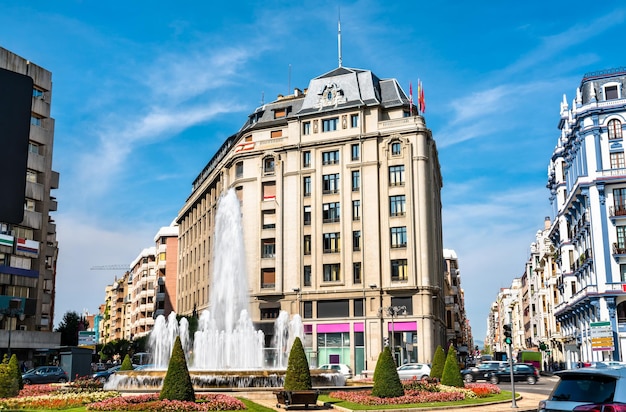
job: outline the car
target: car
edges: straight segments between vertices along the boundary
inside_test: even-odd
[[[407,363],[397,368],[398,376],[399,374],[400,379],[409,379],[413,378],[422,379],[430,377],[431,368],[428,364],[420,363]]]
[[[122,365],[117,365],[115,366],[103,371],[99,371],[93,374],[92,373],[92,378],[98,380],[103,383],[107,381],[111,375],[115,373],[120,370],[121,366]]]
[[[348,365],[344,364],[334,363],[330,363],[332,364],[324,364],[318,367],[318,369],[323,370],[332,370],[342,374],[347,378],[351,378],[352,376],[352,371],[350,367]]]
[[[538,369],[531,365],[521,363],[521,364],[513,364],[513,377],[515,381],[525,381],[529,384],[533,385],[538,381],[540,375]],[[511,382],[511,366],[507,366],[496,371],[490,372],[487,375],[489,381],[493,384],[497,384],[502,381]]]
[[[626,368],[620,367],[608,367],[604,368],[583,368],[556,372],[555,375],[560,378],[548,398],[539,402],[537,412],[582,411],[611,411],[615,412],[626,411]]]
[[[60,383],[68,382],[68,375],[63,369],[57,366],[41,366],[36,368],[28,370],[22,374],[22,380],[24,384]]]
[[[148,370],[153,369],[157,366],[154,364],[145,364],[141,365],[138,365],[134,367],[134,370],[138,371],[143,370]]]
[[[464,369],[460,371],[461,375],[465,382],[469,383],[480,380],[488,380],[490,372],[494,372],[498,370],[507,366],[509,362],[497,361],[486,361],[474,367]]]

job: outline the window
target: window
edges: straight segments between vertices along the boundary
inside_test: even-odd
[[[35,200],[26,198],[25,200],[24,207],[25,210],[34,212],[35,210]]]
[[[263,200],[274,200],[276,196],[276,183],[274,182],[265,182],[262,184],[263,194]]]
[[[265,174],[274,174],[275,169],[275,165],[274,158],[272,157],[268,157],[264,159],[263,164],[263,169]]]
[[[397,156],[401,154],[401,143],[399,142],[393,142],[391,145],[391,151],[392,155]]]
[[[625,165],[624,152],[613,152],[615,153],[610,153],[610,159],[611,169],[621,169],[625,168]]]
[[[261,319],[274,319],[278,318],[280,312],[280,308],[263,308],[259,310],[261,314]]]
[[[352,220],[355,221],[359,221],[361,217],[360,214],[360,200],[353,200],[352,203]]]
[[[359,115],[357,114],[352,114],[350,118],[351,120],[351,127],[354,128],[358,127],[359,125]]]
[[[235,170],[236,178],[242,178],[243,176],[243,162],[241,161],[242,162],[237,162],[235,166]]]
[[[309,265],[305,265],[303,268],[303,285],[306,286],[310,286],[312,285],[311,280],[311,266]]]
[[[358,284],[362,283],[361,272],[361,263],[359,262],[354,262],[353,265],[353,283]]]
[[[608,135],[609,139],[618,139],[622,138],[622,125],[620,121],[616,119],[613,119],[608,122]]]
[[[31,119],[30,123],[31,125],[41,127],[41,122],[43,120],[39,117],[31,115]]]
[[[390,196],[390,214],[392,217],[397,216],[404,216],[406,212],[406,204],[405,195],[397,195],[395,196]]]
[[[358,144],[352,144],[351,147],[351,160],[355,161],[360,159],[360,145]]]
[[[310,255],[311,253],[311,235],[304,235],[303,250],[304,255]]]
[[[274,110],[274,117],[275,119],[282,118],[286,117],[287,113],[287,108],[280,108]]]
[[[407,260],[404,259],[391,260],[391,280],[394,281],[407,280],[408,276]]]
[[[323,233],[323,253],[338,253],[340,250],[340,233],[337,232],[333,233]]]
[[[324,282],[336,282],[341,280],[340,275],[340,264],[324,264],[323,267],[323,278]]]
[[[32,142],[29,141],[29,145],[28,149],[29,153],[33,153],[38,155],[41,154],[40,151],[40,145],[36,143]]]
[[[37,171],[29,169],[27,170],[26,179],[27,181],[33,183],[37,183],[37,175],[38,175]]]
[[[310,225],[311,223],[311,207],[310,205],[308,206],[304,206],[303,219],[303,224],[306,225]]]
[[[323,215],[322,213],[324,223],[336,222],[340,222],[340,202],[329,203],[323,204]]]
[[[338,193],[339,191],[339,174],[337,173],[338,174],[323,175],[323,193],[325,194],[329,194]]]
[[[323,152],[322,155],[322,161],[323,165],[336,164],[340,163],[339,162],[339,152],[340,151],[336,150],[335,151]]]
[[[613,192],[614,203],[615,215],[618,216],[626,215],[626,188],[620,188],[618,189],[614,189]]]
[[[271,131],[271,138],[278,138],[282,137],[282,130],[275,130]]]
[[[356,170],[357,171],[352,171],[352,191],[354,192],[358,192],[360,189],[360,171]]]
[[[304,176],[303,179],[303,193],[304,197],[308,197],[311,196],[312,185],[311,176]]]
[[[302,134],[305,135],[310,135],[311,133],[311,123],[309,122],[303,122],[302,127]]]
[[[609,85],[611,86],[607,86],[604,88],[605,100],[618,99],[619,97],[618,90],[618,86],[616,85]]]
[[[263,211],[262,212],[262,228],[265,229],[274,229],[276,225],[275,226],[276,219],[275,210],[265,210]]]
[[[390,229],[391,233],[391,248],[405,248],[407,245],[406,227],[393,227]]]
[[[390,166],[389,169],[389,176],[390,186],[403,186],[404,184],[404,165],[400,165],[396,166]]]
[[[361,249],[361,232],[360,230],[358,231],[353,231],[352,242],[353,240],[353,251],[360,251]]]
[[[262,239],[262,258],[274,258],[275,256],[275,239],[273,238],[271,239]]]
[[[275,286],[275,269],[273,268],[265,268],[261,270],[261,288],[274,288]]]
[[[33,97],[43,99],[44,97],[44,93],[42,90],[35,88],[33,88],[32,98]]]
[[[311,167],[311,153],[310,151],[306,151],[302,153],[302,160],[303,166],[304,168],[308,168]]]
[[[337,130],[338,122],[338,117],[334,117],[336,118],[324,119],[322,121],[322,131],[325,132],[333,131]]]

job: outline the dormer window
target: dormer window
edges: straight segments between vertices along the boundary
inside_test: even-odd
[[[604,86],[604,94],[605,100],[610,100],[619,99],[620,97],[620,90],[617,83],[610,83],[605,85]]]

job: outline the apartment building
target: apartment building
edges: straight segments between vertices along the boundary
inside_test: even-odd
[[[166,227],[162,227],[154,237],[156,252],[156,268],[157,274],[156,293],[154,303],[153,317],[155,318],[160,315],[168,316],[171,311],[177,312],[176,307],[176,282],[178,263],[178,226],[173,225]]]
[[[250,296],[250,312],[257,328],[264,331],[268,340],[273,336],[273,322],[280,310],[303,315],[306,349],[312,365],[333,361],[350,364],[355,372],[373,368],[385,342],[392,342],[397,361],[431,362],[436,346],[445,344],[446,336],[440,194],[442,183],[436,145],[431,132],[395,79],[381,79],[370,71],[340,67],[311,80],[308,87],[256,108],[238,131],[227,139],[193,182],[192,192],[179,214],[179,260],[177,294],[178,313],[188,315],[208,308],[211,271],[214,259],[212,246],[216,207],[220,194],[234,187],[240,200]]]
[[[454,250],[444,249],[444,260],[446,270],[444,274],[444,292],[446,324],[446,336],[448,344],[452,344],[457,348],[457,352],[461,357],[469,355],[469,351],[474,347],[470,327],[466,314],[464,302],[464,292],[461,286],[461,279],[458,258]]]
[[[155,301],[157,281],[156,247],[153,246],[142,250],[130,265],[130,272],[127,279],[128,297],[129,306],[127,315],[128,319],[129,335],[125,338],[130,340],[147,335],[151,331],[154,324],[154,319]]]
[[[115,278],[114,282],[110,285],[107,285],[105,289],[105,302],[100,308],[100,319],[98,343],[105,344],[113,340],[126,339],[128,340],[130,336],[130,329],[128,316],[131,304],[129,296],[128,280],[130,276],[130,272],[126,271],[120,279]]]
[[[24,218],[20,224],[0,223],[0,312],[2,316],[0,323],[0,350],[4,353],[8,347],[10,338],[11,353],[16,353],[21,361],[32,360],[42,353],[41,349],[57,347],[60,343],[60,334],[52,332],[55,297],[56,266],[58,251],[55,222],[51,213],[57,210],[57,202],[52,192],[59,185],[59,173],[52,170],[52,163],[54,136],[54,120],[50,116],[52,96],[52,73],[28,60],[0,47],[0,68],[32,77],[34,84],[32,93],[31,122],[29,136]]]

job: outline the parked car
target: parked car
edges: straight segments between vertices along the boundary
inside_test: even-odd
[[[61,368],[57,366],[42,366],[29,370],[22,374],[22,379],[24,384],[60,383],[64,383],[68,381],[68,376],[65,371]]]
[[[509,362],[497,361],[486,361],[474,367],[464,369],[460,371],[461,375],[465,382],[469,383],[480,380],[489,380],[489,372],[494,372],[498,370],[507,366]]]
[[[413,378],[422,379],[426,378],[430,376],[431,369],[428,364],[418,363],[407,363],[397,368],[398,376],[399,374],[400,379],[409,379]]]
[[[560,379],[555,386],[548,399],[541,401],[538,406],[538,412],[581,411],[611,411],[615,412],[626,411],[626,368],[619,368],[608,367],[606,368],[589,368],[575,369],[557,372],[556,374]]]
[[[332,370],[342,374],[347,378],[351,378],[352,376],[352,371],[350,367],[348,365],[344,364],[337,364],[333,363],[331,364],[324,364],[318,367],[318,369],[325,370]]]
[[[93,374],[91,378],[96,379],[103,383],[107,381],[111,375],[112,375],[121,369],[121,365],[118,365],[103,371],[99,371]]]
[[[539,379],[539,373],[538,369],[531,365],[525,364],[515,364],[513,367],[513,377],[515,381],[525,381],[529,384],[534,385]],[[510,382],[511,378],[511,370],[509,365],[507,367],[488,373],[488,379],[492,384],[497,384],[502,381]]]

